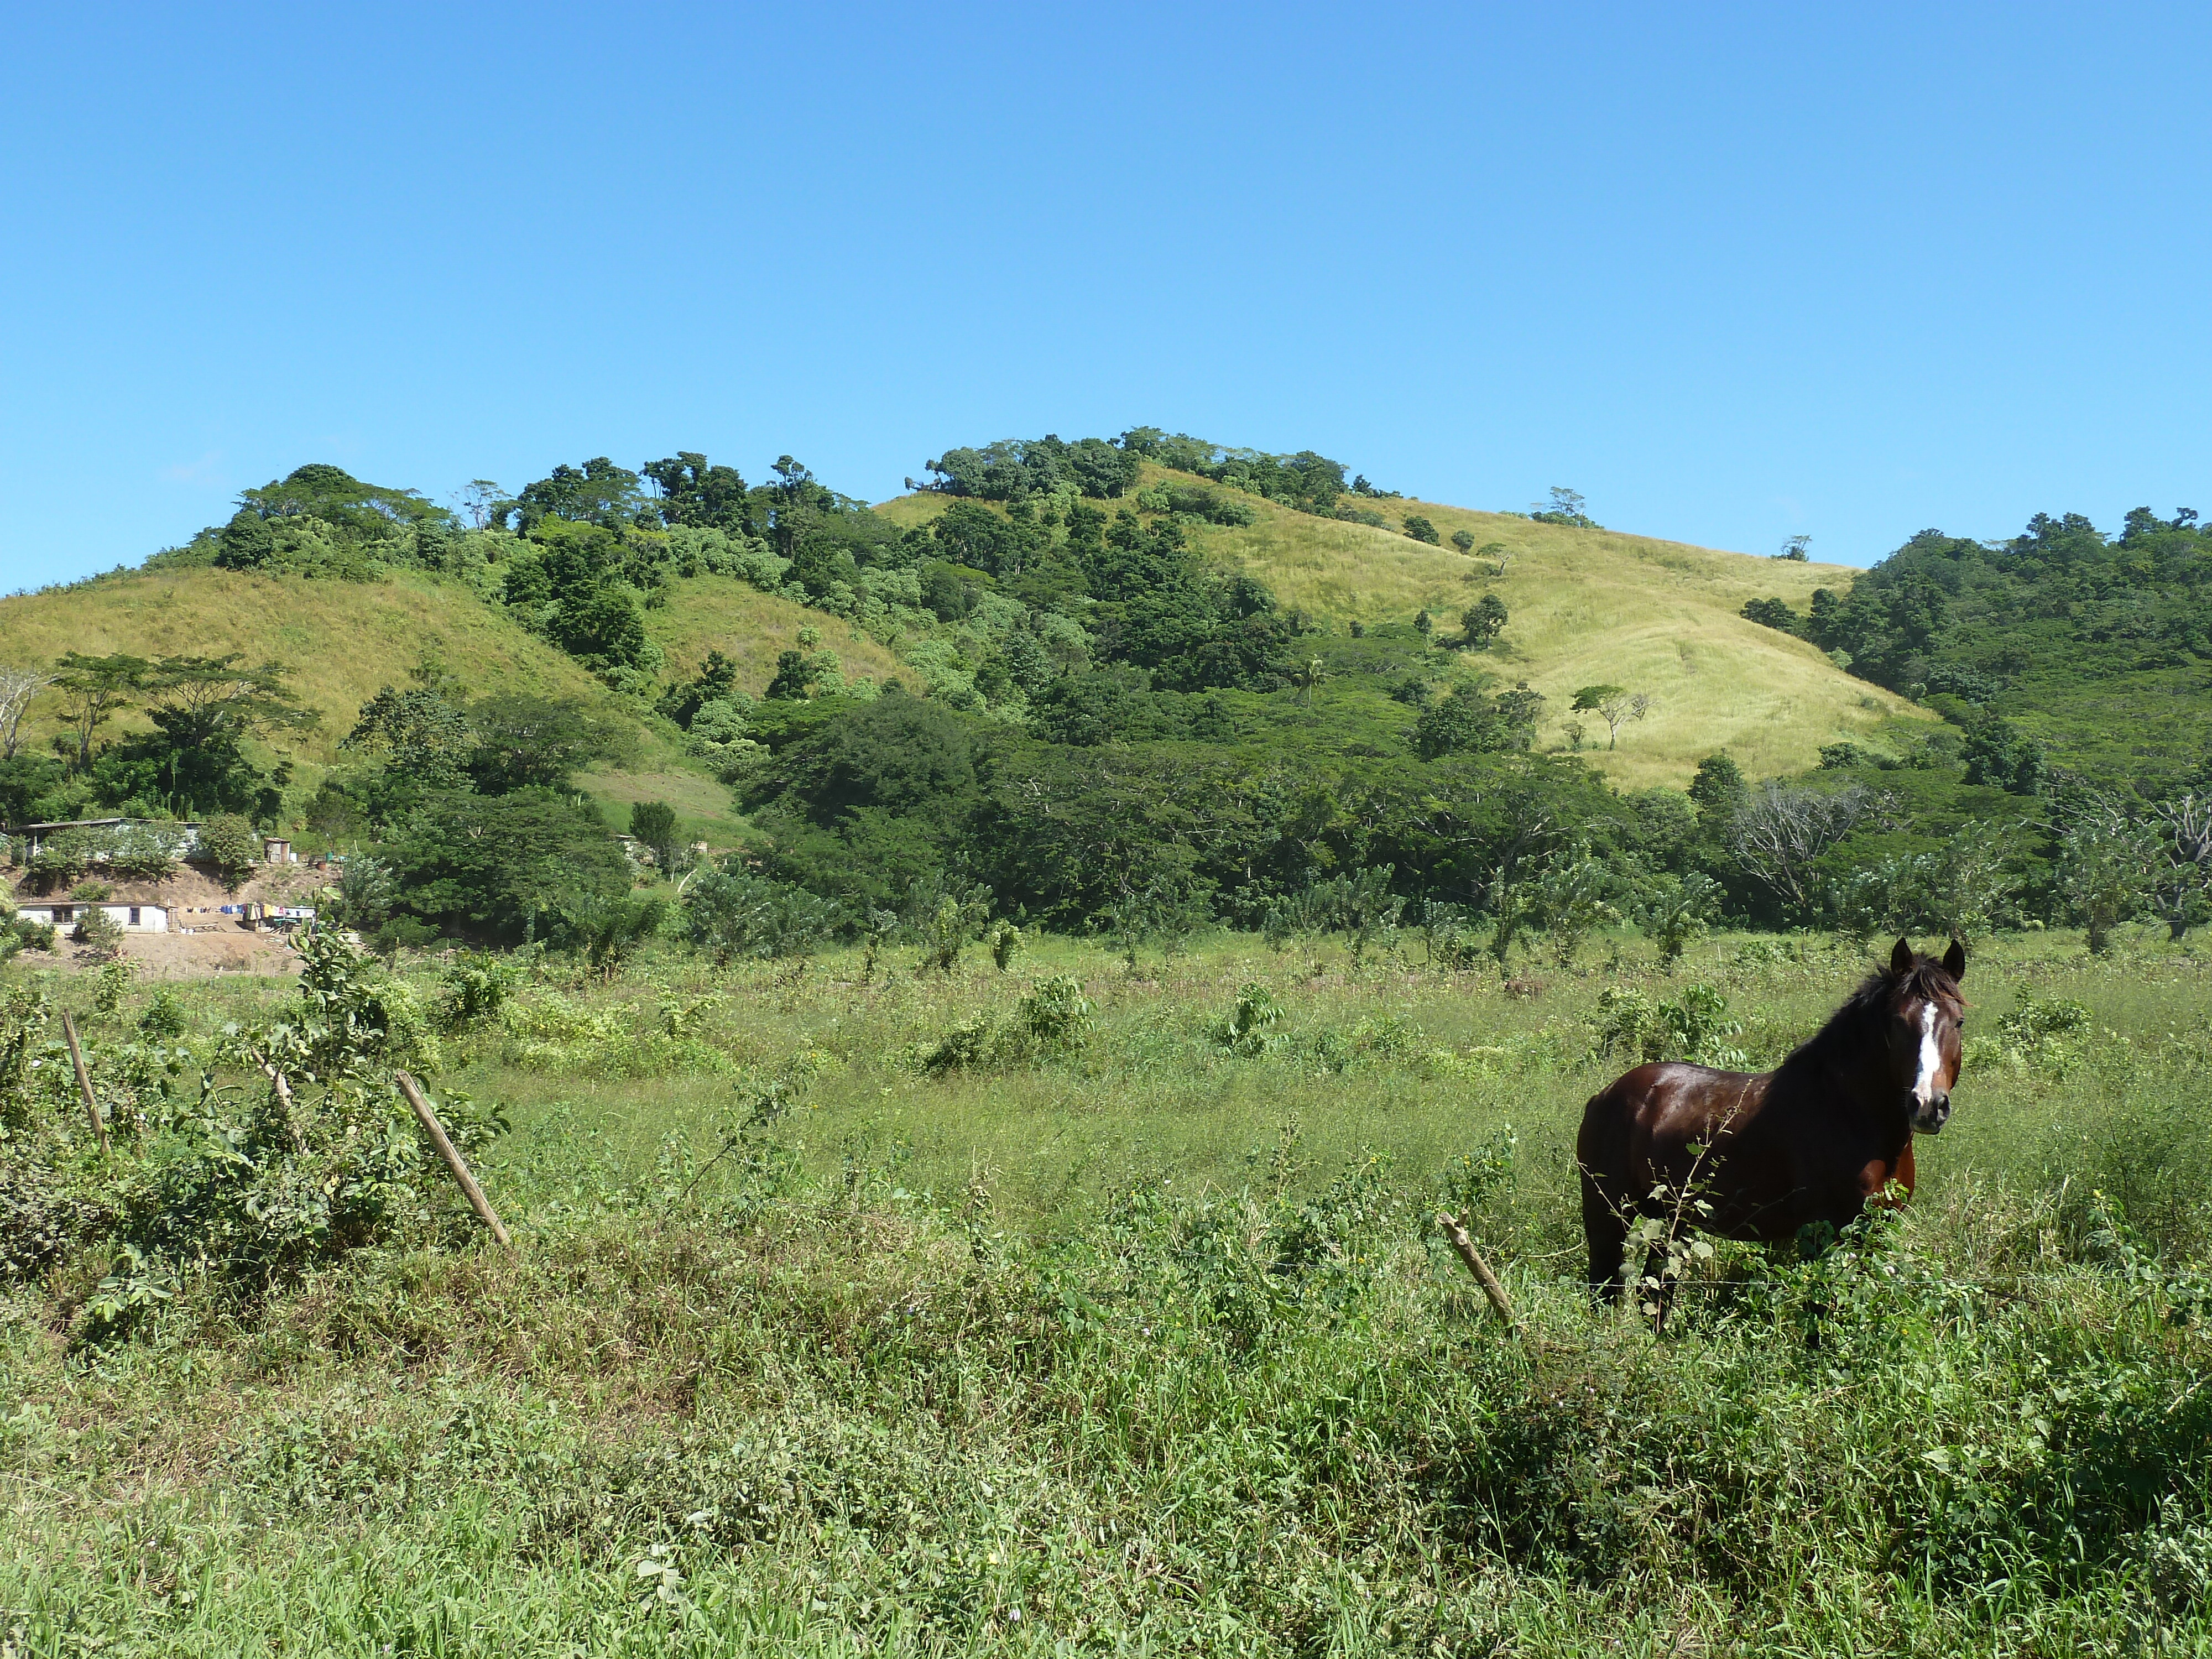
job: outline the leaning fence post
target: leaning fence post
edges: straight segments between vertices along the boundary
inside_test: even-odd
[[[458,1150],[454,1147],[414,1079],[404,1071],[395,1073],[396,1080],[416,1118],[431,1139],[477,1214],[503,1248],[513,1249],[511,1240]]]
[[[1440,1212],[1437,1218],[1445,1236],[1509,1330],[1515,1336],[1521,1335],[1521,1327],[1504,1290],[1482,1256],[1477,1252],[1464,1226],[1449,1212]]]
[[[110,1152],[110,1141],[107,1129],[99,1109],[71,1016],[65,1009],[61,1015],[62,1024],[77,1085],[104,1158]]]

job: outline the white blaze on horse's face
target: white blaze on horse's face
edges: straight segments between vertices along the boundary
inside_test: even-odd
[[[1913,1104],[1912,1129],[1926,1135],[1940,1133],[1951,1110],[1948,1085],[1945,1078],[1944,1043],[1939,1030],[1944,1012],[1932,998],[1921,1005],[1917,1021],[1918,1038],[1915,1075],[1911,1091]]]
[[[1922,1004],[1919,1021],[1920,1033],[1917,1073],[1911,1090],[1916,1104],[1924,1109],[1931,1103],[1942,1066],[1942,1056],[1936,1033],[1938,1010],[1933,1000]]]

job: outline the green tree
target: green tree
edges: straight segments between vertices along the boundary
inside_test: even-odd
[[[146,659],[127,653],[90,656],[70,650],[58,663],[53,682],[64,700],[65,717],[76,737],[74,764],[80,771],[89,768],[92,761],[92,744],[98,729],[124,708],[131,706],[144,691],[153,671],[153,664]]]
[[[1698,811],[1701,825],[1723,826],[1742,802],[1748,787],[1738,764],[1725,753],[1716,753],[1701,759],[1686,793]]]
[[[1554,486],[1550,490],[1548,502],[1532,505],[1528,516],[1535,521],[1573,527],[1594,529],[1601,528],[1587,513],[1584,498],[1578,493],[1565,487]]]
[[[805,701],[823,676],[823,666],[817,655],[793,648],[779,652],[775,673],[763,695],[767,701]]]
[[[1526,750],[1533,740],[1534,725],[1542,699],[1524,684],[1500,697],[1491,697],[1475,686],[1462,684],[1421,712],[1413,732],[1413,747],[1424,760],[1433,760],[1446,755],[1499,753]]]
[[[733,859],[719,867],[702,871],[686,889],[682,903],[685,937],[721,967],[739,957],[766,960],[809,954],[834,930],[842,917],[841,908],[800,888],[763,876]]]
[[[664,802],[637,801],[632,804],[629,817],[629,834],[653,854],[658,868],[665,877],[672,877],[676,872],[678,848],[676,816],[672,808]]]
[[[398,891],[398,908],[449,927],[514,938],[532,936],[543,920],[591,895],[623,895],[631,884],[628,862],[602,822],[560,795],[526,785],[495,796],[447,791],[428,797],[375,854],[391,867]]]
[[[227,890],[235,891],[263,857],[264,849],[261,837],[248,819],[235,814],[222,814],[210,818],[199,827],[196,856],[209,864]]]
[[[566,651],[593,667],[635,667],[647,660],[649,643],[637,602],[628,586],[611,580],[568,592],[560,599],[547,629],[550,637]]]
[[[1617,749],[1618,732],[1623,724],[1644,719],[1653,703],[1648,694],[1629,692],[1618,685],[1599,684],[1578,688],[1570,708],[1576,712],[1595,712],[1607,722],[1609,732],[1608,749]]]
[[[2113,929],[2140,915],[2152,890],[2160,858],[2155,831],[2135,819],[2122,803],[2112,797],[2089,795],[2073,809],[2061,831],[2057,875],[2060,890],[2084,928],[2089,952],[2101,956],[2109,951]]]
[[[1718,914],[1723,896],[1720,884],[1701,872],[1692,872],[1680,876],[1664,876],[1648,883],[1634,903],[1634,920],[1659,948],[1662,964],[1671,969],[1681,957],[1688,945],[1703,937]]]
[[[527,788],[565,789],[574,772],[599,760],[617,757],[616,735],[605,722],[577,703],[521,693],[502,693],[471,705],[467,717],[477,739],[468,766],[477,789],[489,795]]]
[[[214,811],[246,812],[267,820],[281,808],[281,787],[289,776],[289,765],[281,764],[272,786],[246,755],[241,745],[250,738],[311,729],[319,720],[314,711],[298,707],[277,664],[248,669],[234,653],[222,658],[168,657],[154,663],[141,680],[141,692],[154,730],[132,734],[103,751],[93,766],[95,793],[109,804],[147,810],[157,802],[175,816],[187,817]]]
[[[1449,539],[1455,550],[1464,555],[1472,554],[1476,545],[1476,539],[1471,532],[1462,527],[1455,531]]]
[[[363,933],[373,933],[389,915],[399,890],[390,866],[371,855],[356,851],[344,858],[337,890],[336,920]]]
[[[552,932],[555,946],[583,955],[591,969],[602,981],[611,981],[631,956],[659,930],[667,914],[667,900],[660,896],[642,896],[623,891],[592,890],[563,902],[556,913]]]
[[[1756,623],[1786,634],[1799,635],[1804,631],[1803,619],[1786,602],[1776,598],[1755,598],[1745,603],[1739,614]]]
[[[1476,605],[1462,612],[1461,644],[1465,649],[1486,650],[1503,630],[1510,620],[1507,608],[1495,593],[1486,593]]]
[[[519,519],[519,527],[526,534],[549,517],[614,528],[634,524],[647,507],[638,474],[614,465],[607,457],[587,459],[580,468],[558,464],[548,477],[525,487],[501,519],[512,515]]]
[[[1617,882],[1602,860],[1585,844],[1566,857],[1555,859],[1528,886],[1524,896],[1529,920],[1552,938],[1556,962],[1563,968],[1571,967],[1588,934],[1599,926],[1621,920],[1613,900]]]
[[[664,525],[718,529],[733,536],[750,532],[748,485],[736,469],[725,465],[710,465],[704,453],[680,451],[676,456],[648,463],[640,470],[658,489],[657,513]]]
[[[1800,533],[1787,538],[1775,557],[1785,561],[1803,562],[1808,560],[1808,550],[1811,538],[1810,535]]]
[[[1419,542],[1433,545],[1440,543],[1440,535],[1434,523],[1425,515],[1406,515],[1402,520],[1403,531],[1407,537]]]
[[[388,769],[430,788],[451,787],[461,781],[477,744],[465,713],[440,691],[420,684],[400,690],[387,684],[361,708],[354,728],[340,744],[341,749],[378,756]]]

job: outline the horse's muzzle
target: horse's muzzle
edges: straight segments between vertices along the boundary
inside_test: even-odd
[[[1926,1103],[1916,1102],[1912,1120],[1912,1128],[1917,1133],[1931,1135],[1940,1133],[1950,1115],[1951,1105],[1948,1091],[1933,1095]]]

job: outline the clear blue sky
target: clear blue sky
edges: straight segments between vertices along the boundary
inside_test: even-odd
[[[702,450],[757,478],[787,450],[846,492],[881,498],[945,447],[1052,430],[1069,438],[1146,423],[1269,449],[1317,448],[1392,488],[1473,507],[1522,507],[1555,483],[1578,488],[1608,526],[1762,553],[1808,532],[1816,556],[1867,563],[1919,528],[2008,535],[2034,511],[2211,508],[2205,85],[2212,11],[2105,6],[1215,8],[21,8],[0,67],[0,586],[33,585],[129,562],[226,517],[236,492],[314,459],[443,498],[476,476],[518,486],[561,462]]]

